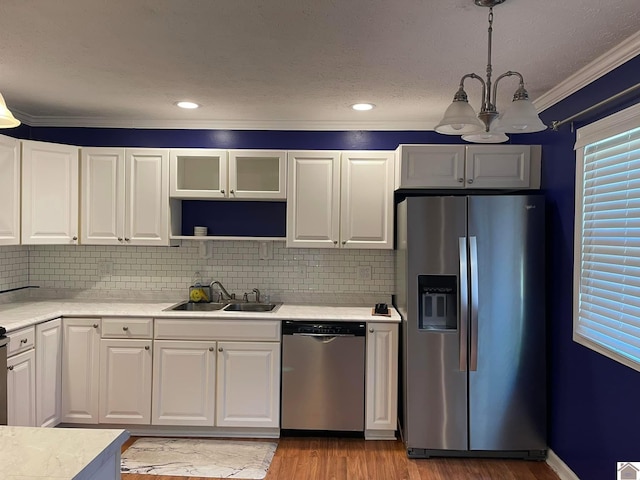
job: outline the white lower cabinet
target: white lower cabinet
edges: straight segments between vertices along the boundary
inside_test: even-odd
[[[236,427],[279,427],[280,393],[280,344],[267,342],[218,342],[217,390],[217,404],[216,425]]]
[[[99,415],[99,384],[100,332],[101,318],[63,318],[63,325],[62,388],[62,422],[69,423],[84,423],[89,424],[98,423]]]
[[[100,343],[99,410],[99,422],[115,424],[150,424],[151,415],[152,340],[114,339],[102,339]]]
[[[62,319],[58,318],[36,326],[36,390],[37,394],[36,405],[36,425],[43,427],[54,427],[61,421],[62,383]]]
[[[152,425],[161,425],[214,426],[215,392],[216,341],[205,342],[185,341],[155,340],[154,345],[152,409]]]
[[[366,438],[394,438],[394,433],[397,427],[398,347],[398,323],[368,323],[366,371],[365,432]]]
[[[35,403],[36,397],[35,386],[36,388],[35,375],[35,350],[32,348],[27,351],[8,358],[7,363],[7,415],[8,425],[13,426],[27,426],[31,427],[36,426]]]

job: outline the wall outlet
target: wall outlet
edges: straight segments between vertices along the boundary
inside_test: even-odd
[[[360,280],[371,280],[372,278],[372,271],[371,266],[361,266],[357,267],[357,279]]]

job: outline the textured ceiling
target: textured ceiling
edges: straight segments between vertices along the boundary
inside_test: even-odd
[[[487,56],[487,8],[474,6],[473,0],[172,0],[2,0],[0,7],[0,90],[16,116],[33,125],[67,125],[195,128],[390,129],[432,129],[451,100],[462,74],[474,72],[484,76]],[[638,0],[508,0],[494,9],[494,77],[509,69],[523,73],[531,98],[535,99],[636,32],[640,23]],[[507,104],[517,85],[515,77],[501,81],[497,108]],[[471,105],[479,109],[480,84],[469,80],[467,87]],[[196,111],[182,111],[172,104],[185,98],[203,105]],[[378,106],[371,112],[354,112],[348,106],[357,102],[372,102]]]

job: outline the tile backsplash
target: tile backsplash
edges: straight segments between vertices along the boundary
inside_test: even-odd
[[[181,299],[186,298],[187,288],[198,278],[207,283],[218,279],[229,292],[235,292],[239,297],[257,287],[265,294],[270,294],[274,300],[312,303],[316,300],[329,301],[333,303],[370,303],[376,301],[390,301],[394,283],[393,252],[388,250],[324,249],[285,249],[284,242],[232,241],[219,241],[203,242],[184,240],[179,247],[57,246],[31,246],[28,255],[28,283],[42,287],[31,294],[43,294],[47,291],[72,292],[77,296],[102,296],[149,299],[156,297]],[[6,267],[3,260],[0,264],[0,272]],[[0,248],[0,254],[10,255]]]
[[[0,246],[0,292],[5,292],[8,290],[25,287],[29,284],[29,247],[25,246]]]

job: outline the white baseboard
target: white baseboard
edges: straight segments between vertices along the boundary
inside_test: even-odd
[[[563,462],[561,458],[556,455],[550,448],[547,456],[547,463],[557,474],[561,480],[579,480],[579,477]]]

